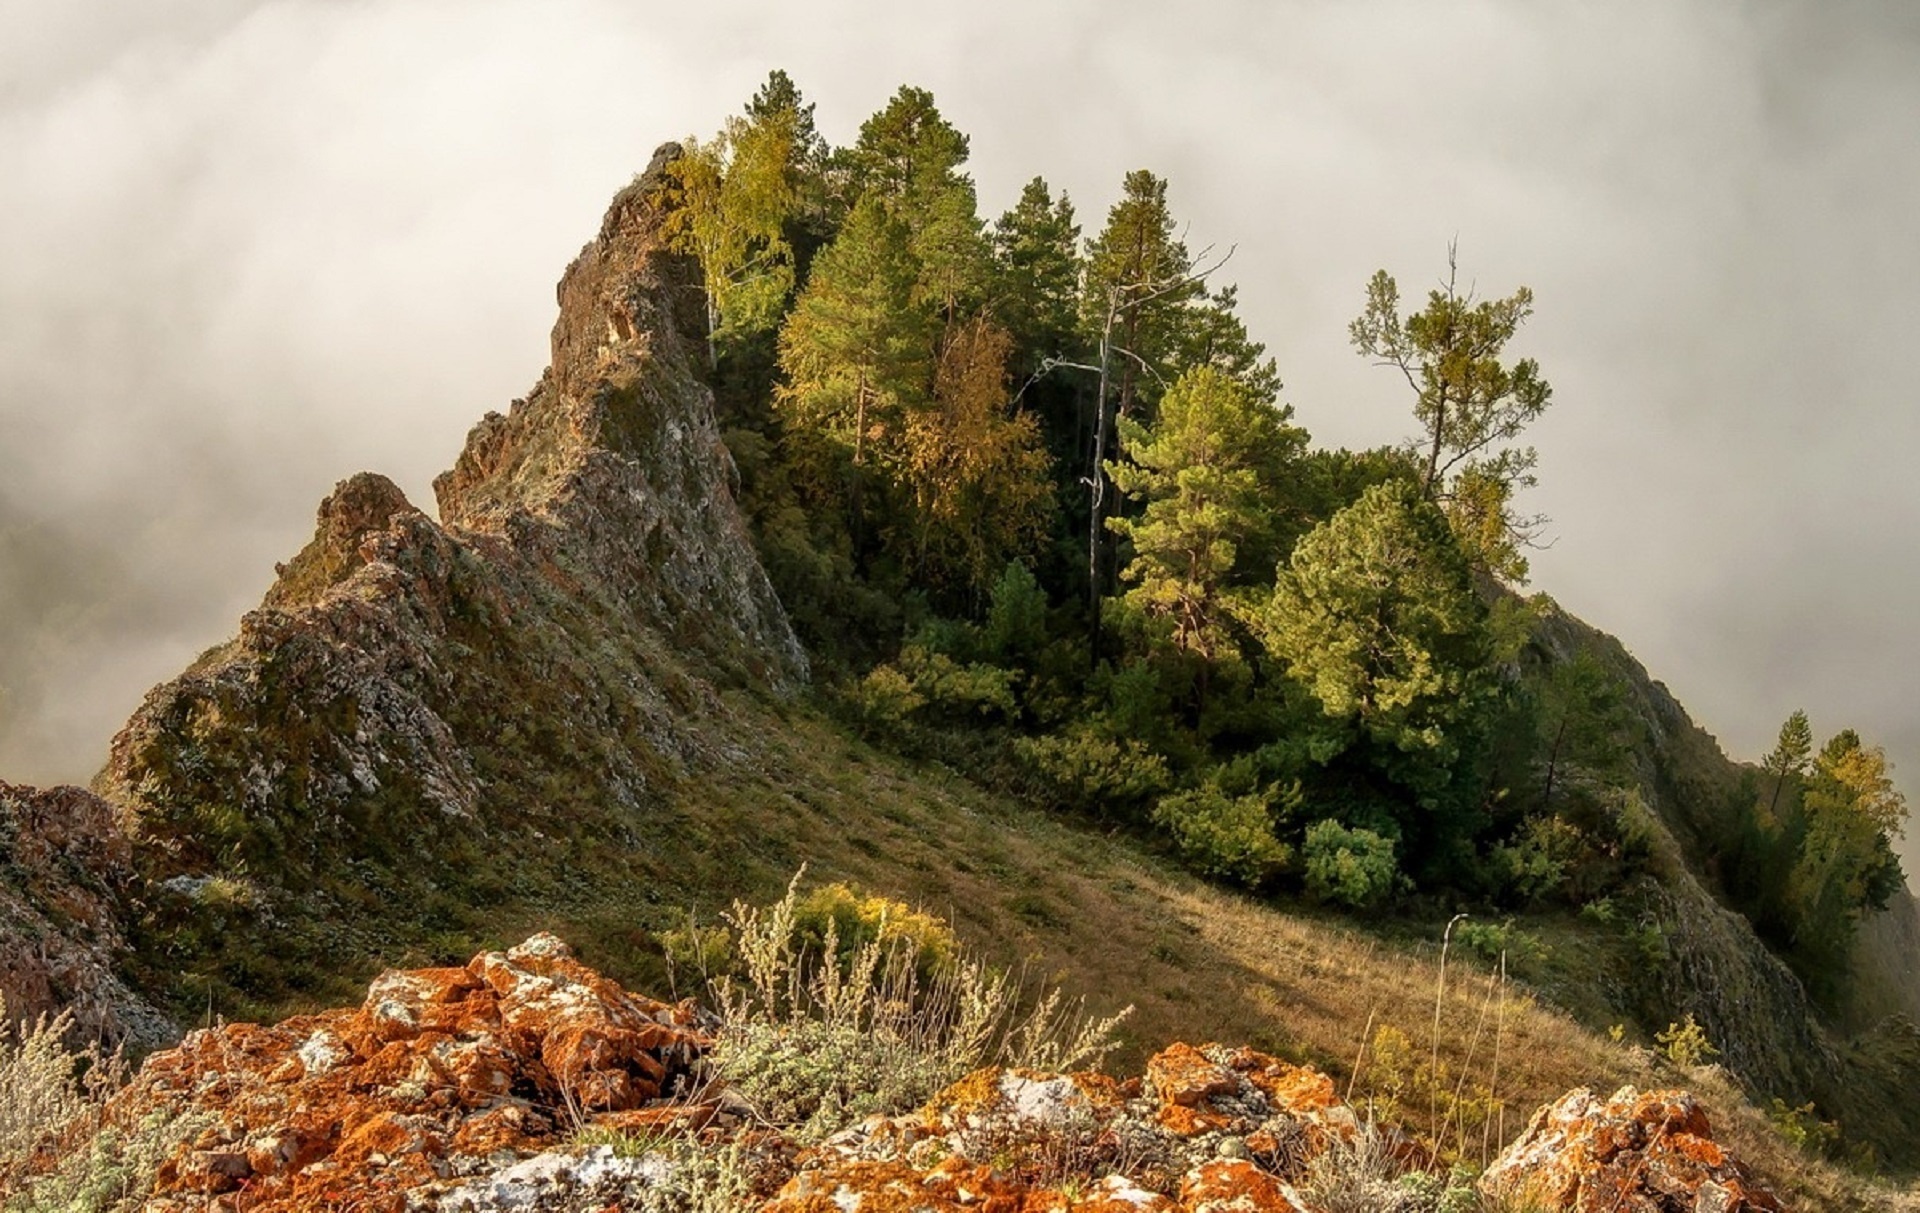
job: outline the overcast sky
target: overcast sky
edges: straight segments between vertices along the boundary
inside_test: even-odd
[[[1277,358],[1300,419],[1323,444],[1374,445],[1408,435],[1405,388],[1352,354],[1344,336],[1369,273],[1384,266],[1414,298],[1442,272],[1448,240],[1484,295],[1532,286],[1538,312],[1512,348],[1539,359],[1556,401],[1534,432],[1542,480],[1525,505],[1552,515],[1553,548],[1534,557],[1534,585],[1626,643],[1737,757],[1757,758],[1788,711],[1805,706],[1822,738],[1848,724],[1888,746],[1909,793],[1920,794],[1914,593],[1920,586],[1920,412],[1912,406],[1920,284],[1920,9],[1908,4],[1657,2],[1066,2],[691,4],[610,0],[0,0],[0,538],[0,779],[85,780],[144,691],[226,636],[308,534],[319,497],[356,469],[388,472],[422,505],[475,419],[529,389],[545,360],[556,277],[657,142],[716,128],[776,65],[791,71],[838,144],[902,82],[926,86],[971,142],[984,213],[997,214],[1035,173],[1070,192],[1093,231],[1129,168],[1164,174],[1192,245],[1231,245],[1247,324]]]

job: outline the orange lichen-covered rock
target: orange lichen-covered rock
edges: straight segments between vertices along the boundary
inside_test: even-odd
[[[1713,1140],[1707,1117],[1693,1096],[1681,1091],[1641,1092],[1626,1086],[1604,1101],[1585,1088],[1574,1091],[1536,1113],[1526,1130],[1487,1170],[1479,1183],[1488,1196],[1528,1198],[1567,1213],[1661,1213],[1669,1209],[1710,1210],[1714,1213],[1778,1213],[1784,1206]]]
[[[482,953],[467,967],[388,972],[373,981],[360,1007],[291,1019],[276,1026],[232,1025],[192,1033],[178,1048],[154,1055],[114,1104],[119,1117],[198,1114],[213,1124],[161,1167],[158,1198],[243,1192],[248,1210],[297,1210],[327,1206],[345,1191],[370,1208],[402,1208],[407,1194],[547,1149],[597,1113],[644,1118],[646,1103],[689,1073],[710,1044],[690,1009],[637,996],[578,962],[557,938],[539,934],[505,953]],[[706,1123],[684,1111],[658,1121],[660,1127]]]
[[[1201,1165],[1188,1173],[1181,1184],[1181,1207],[1189,1213],[1308,1213],[1292,1191],[1276,1177],[1250,1162],[1242,1160],[1222,1160]]]

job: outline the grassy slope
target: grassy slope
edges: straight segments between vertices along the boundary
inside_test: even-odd
[[[990,795],[948,769],[910,765],[865,745],[805,707],[777,707],[737,694],[723,701],[724,731],[739,741],[714,768],[688,773],[672,788],[643,852],[582,852],[579,881],[530,904],[499,906],[435,948],[379,958],[384,964],[456,959],[471,944],[501,942],[533,928],[554,928],[573,940],[585,959],[641,987],[664,991],[666,978],[649,937],[695,913],[709,919],[733,896],[771,900],[803,862],[812,880],[850,880],[940,913],[993,958],[1064,986],[1103,1013],[1131,1003],[1129,1066],[1172,1039],[1241,1041],[1323,1066],[1346,1083],[1370,1025],[1398,1027],[1424,1063],[1434,1032],[1440,926],[1398,922],[1363,925],[1255,902],[1202,884],[1123,837],[1108,836]],[[1552,942],[1556,959],[1541,967],[1542,998],[1520,993],[1504,1002],[1500,1071],[1493,1073],[1488,966],[1454,952],[1440,1014],[1439,1055],[1450,1071],[1493,1086],[1506,1105],[1505,1134],[1517,1134],[1530,1110],[1576,1086],[1687,1085],[1706,1095],[1722,1133],[1802,1208],[1886,1208],[1892,1197],[1791,1153],[1715,1071],[1677,1073],[1549,1005],[1555,995],[1599,1025],[1610,1010],[1603,973],[1625,959],[1606,935],[1569,921],[1531,924]],[[342,973],[337,997],[364,973]],[[1356,1100],[1378,1094],[1362,1082]]]

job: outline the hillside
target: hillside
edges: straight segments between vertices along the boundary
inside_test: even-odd
[[[482,421],[437,489],[437,522],[372,473],[346,479],[321,506],[315,535],[230,640],[146,697],[91,791],[0,788],[9,863],[0,887],[0,987],[15,1015],[70,1005],[85,1028],[143,1047],[202,1018],[262,1019],[354,998],[381,968],[465,960],[544,928],[613,977],[656,991],[668,980],[660,937],[739,898],[772,900],[798,868],[931,909],[990,957],[1083,996],[1097,1013],[1135,1005],[1122,1061],[1138,1065],[1172,1039],[1222,1039],[1315,1064],[1372,1098],[1415,1081],[1368,1055],[1393,1037],[1434,1050],[1460,1085],[1485,1084],[1499,1136],[1572,1087],[1654,1081],[1653,1034],[1692,1014],[1726,1068],[1689,1077],[1739,1150],[1812,1207],[1842,1207],[1850,1180],[1784,1152],[1756,1107],[1807,1101],[1903,1169],[1920,1156],[1920,1129],[1905,1101],[1920,1054],[1885,1015],[1914,1008],[1911,974],[1893,968],[1912,903],[1869,921],[1850,1023],[1821,1008],[1719,892],[1706,857],[1740,772],[1616,641],[1544,606],[1514,667],[1541,679],[1585,655],[1607,669],[1636,727],[1618,760],[1645,801],[1641,865],[1616,891],[1620,920],[1586,914],[1572,901],[1471,909],[1518,932],[1455,951],[1443,986],[1438,945],[1454,907],[1436,895],[1349,916],[1280,888],[1233,894],[1183,871],[1168,840],[1127,819],[1050,811],[1003,774],[1000,742],[938,723],[850,725],[844,696],[808,690],[810,664],[762,562],[767,520],[743,513],[716,409],[699,264],[668,247],[667,150],[613,202],[600,232],[561,278],[552,363],[526,398]],[[1490,1006],[1500,1008],[1507,1053],[1496,1080],[1481,1043]],[[1491,974],[1505,939],[1522,987],[1501,987]]]

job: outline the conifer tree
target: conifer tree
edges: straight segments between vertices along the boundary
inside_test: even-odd
[[[931,92],[903,85],[886,107],[867,120],[846,159],[857,198],[881,200],[907,228],[910,250],[919,263],[915,301],[932,303],[951,324],[984,296],[989,268],[988,249],[978,216],[974,183],[962,170],[968,155],[968,139],[940,115]]]
[[[1139,516],[1110,518],[1109,528],[1130,540],[1134,554],[1121,579],[1132,584],[1125,598],[1147,615],[1169,621],[1173,647],[1211,662],[1239,655],[1239,646],[1228,623],[1234,616],[1248,614],[1247,589],[1233,581],[1239,550],[1274,525],[1267,488],[1275,470],[1297,456],[1305,441],[1304,432],[1286,423],[1290,413],[1267,406],[1244,383],[1205,365],[1183,375],[1162,400],[1156,420],[1148,426],[1126,417],[1118,423],[1129,461],[1108,463],[1108,471],[1121,491],[1145,503]]]
[[[935,322],[929,306],[917,296],[919,264],[910,251],[906,226],[877,199],[861,199],[834,242],[817,257],[808,285],[787,320],[780,339],[780,364],[786,380],[775,400],[796,426],[824,435],[847,451],[856,467],[871,460],[896,463],[901,456],[907,413],[923,405],[930,386],[929,353]]]
[[[1402,317],[1397,282],[1382,269],[1369,281],[1366,307],[1348,328],[1356,351],[1400,372],[1414,393],[1414,413],[1423,433],[1414,442],[1423,462],[1421,488],[1427,497],[1445,508],[1462,544],[1480,569],[1508,580],[1525,582],[1526,564],[1518,549],[1535,535],[1544,519],[1518,517],[1511,506],[1514,490],[1533,485],[1534,449],[1508,446],[1549,404],[1552,392],[1533,359],[1502,363],[1503,349],[1532,311],[1533,293],[1524,286],[1505,299],[1479,300],[1458,285],[1456,259],[1450,249],[1448,277],[1442,287],[1430,291],[1425,309]]]
[[[1026,184],[1017,203],[995,222],[992,239],[994,259],[993,311],[1015,339],[1014,372],[1023,377],[1033,374],[1045,358],[1065,355],[1073,343],[1076,324],[1080,270],[1079,231],[1071,202],[1063,192],[1056,201],[1043,177],[1035,177]]]
[[[1812,737],[1809,721],[1805,711],[1796,709],[1782,725],[1774,749],[1763,758],[1762,768],[1774,777],[1774,786],[1768,809],[1769,817],[1776,811],[1782,790],[1789,779],[1802,778],[1807,774],[1812,753]]]
[[[1351,723],[1393,769],[1388,772],[1422,796],[1444,781],[1460,751],[1460,727],[1477,711],[1487,686],[1490,648],[1486,609],[1474,590],[1469,565],[1456,546],[1444,516],[1408,481],[1393,481],[1368,488],[1357,501],[1302,538],[1278,578],[1261,625],[1267,649],[1286,664],[1290,676],[1311,691],[1329,718]]]

